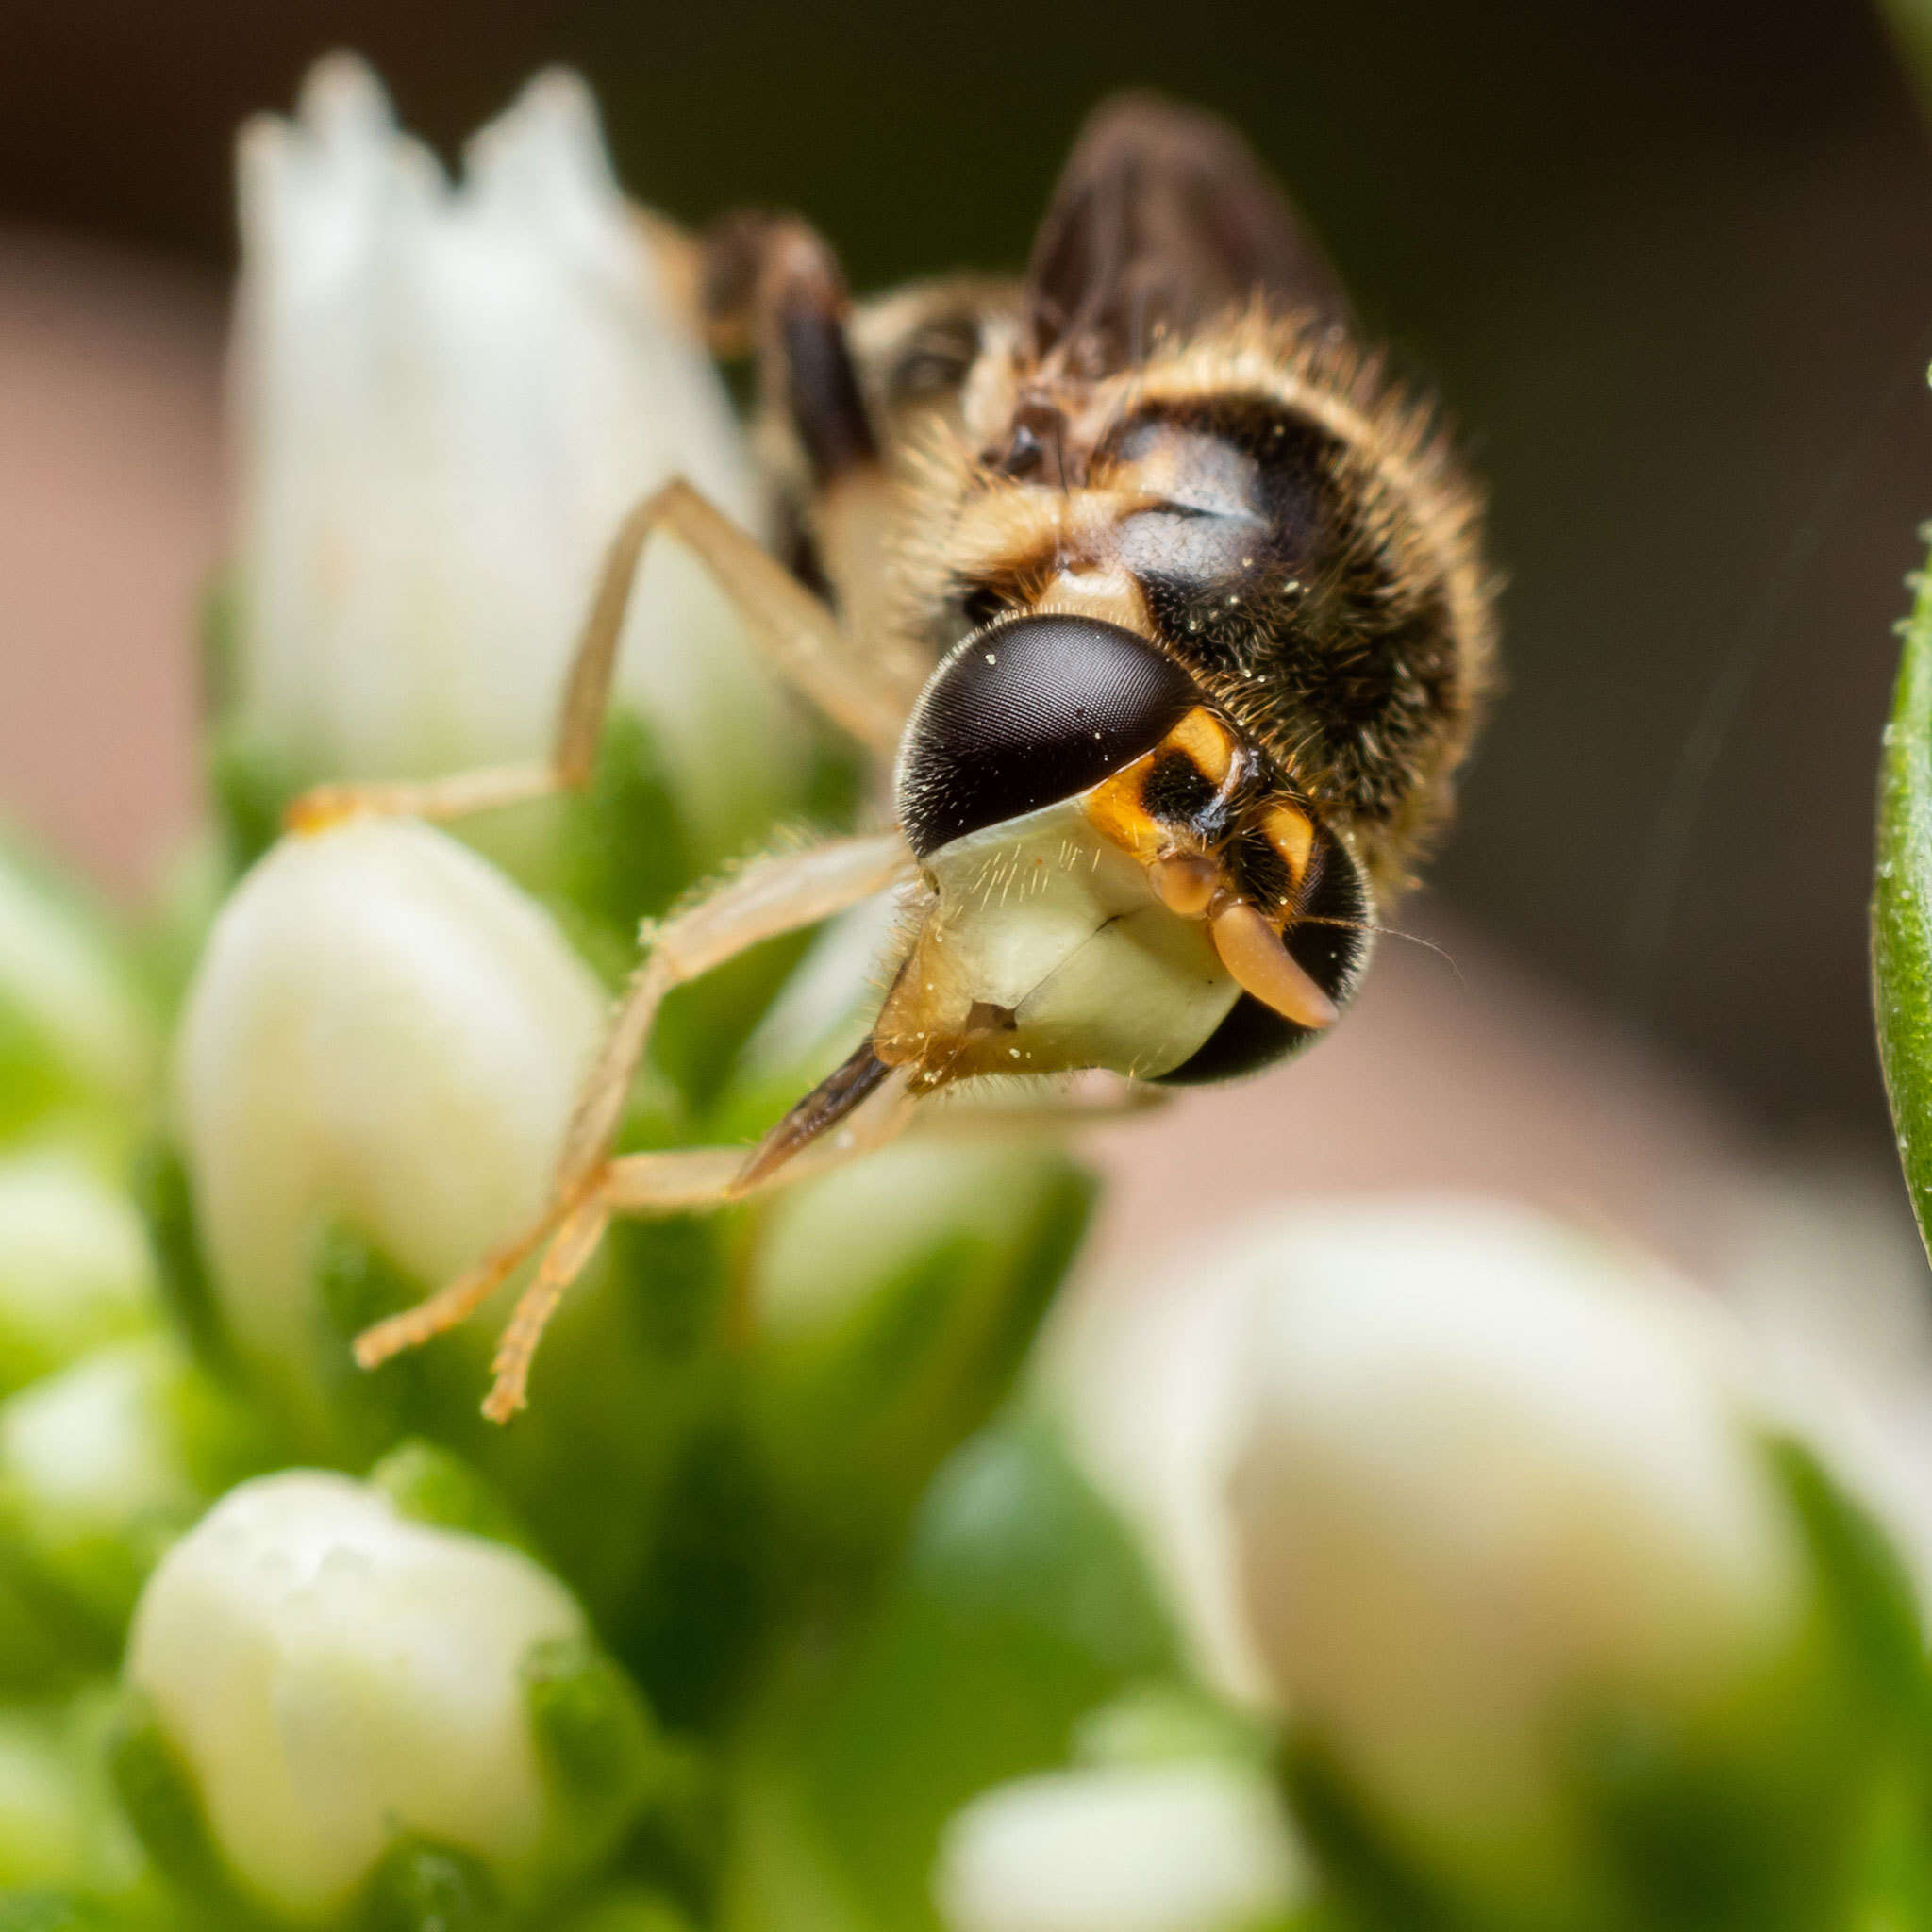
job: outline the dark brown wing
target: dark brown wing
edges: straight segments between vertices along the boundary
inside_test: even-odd
[[[1036,239],[1026,278],[1026,306],[1034,347],[1041,357],[1060,349],[1084,375],[1103,375],[1140,359],[1158,329],[1183,329],[1261,293],[1282,308],[1347,320],[1347,304],[1337,278],[1288,200],[1241,137],[1219,118],[1138,92],[1112,98],[1091,113],[1061,175]]]

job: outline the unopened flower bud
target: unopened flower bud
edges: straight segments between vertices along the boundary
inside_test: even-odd
[[[187,1782],[189,1802],[142,1806],[138,1793],[155,1783],[123,1774],[157,1857],[180,1862],[183,1848],[158,1841],[168,1822],[199,1816],[208,1840],[203,1854],[253,1906],[308,1922],[342,1912],[416,1843],[477,1862],[502,1895],[525,1904],[541,1886],[581,1868],[635,1808],[646,1756],[643,1716],[607,1664],[591,1669],[586,1690],[563,1695],[570,1722],[556,1724],[557,1658],[591,1657],[583,1615],[564,1587],[528,1557],[499,1543],[404,1520],[378,1491],[336,1475],[291,1470],[236,1489],[168,1554],[142,1597],[130,1638],[125,1677],[151,1726],[129,1746]],[[556,1743],[596,1722],[602,1792],[580,1790]]]
[[[1253,1284],[1252,1391],[1234,1489],[1238,1547],[1254,1635],[1293,1718],[1334,1786],[1365,1805],[1398,1855],[1507,1918],[1567,1925],[1613,1871],[1635,1890],[1671,1879],[1663,1854],[1617,1840],[1651,1779],[1679,1779],[1669,1811],[1708,1780],[1714,1818],[1731,1817],[1723,1855],[1787,1898],[1801,1898],[1827,1832],[1812,1830],[1838,1771],[1821,1741],[1814,1581],[1798,1524],[1742,1405],[1714,1313],[1598,1241],[1521,1211],[1476,1203],[1423,1202],[1301,1212],[1217,1264]]]
[[[1307,1882],[1278,1799],[1260,1771],[1209,1759],[1155,1765],[1085,1769],[1035,1775],[995,1788],[970,1804],[948,1826],[935,1880],[936,1898],[948,1932],[1248,1932],[1284,1918],[1304,1897]]]
[[[210,1382],[170,1337],[157,1335],[100,1349],[0,1403],[0,1565],[25,1580],[57,1624],[72,1622],[91,1635],[97,1663],[110,1662],[141,1586],[169,1543],[194,1522],[215,1494],[261,1460],[263,1445],[251,1417]]]
[[[325,1222],[345,1224],[426,1289],[457,1275],[542,1208],[578,1081],[601,1032],[606,996],[543,912],[478,857],[420,824],[361,821],[282,843],[242,882],[217,920],[186,1007],[175,1068],[176,1107],[202,1245],[222,1315],[238,1353],[290,1405],[291,1420],[315,1442],[328,1439],[327,1391],[348,1375],[347,1336],[326,1332],[318,1304],[316,1234]]]
[[[107,1185],[91,1164],[65,1148],[37,1148],[0,1160],[0,1393],[8,1392],[70,1361],[98,1342],[135,1333],[152,1324],[158,1311],[153,1264],[139,1215],[126,1196]]]
[[[769,1210],[750,1267],[748,1298],[756,1328],[753,1399],[780,1474],[853,1529],[896,1523],[942,1457],[1003,1400],[1085,1225],[1092,1184],[1058,1153],[973,1137],[905,1141],[786,1193]]]
[[[0,844],[0,1138],[52,1122],[71,1123],[84,1137],[125,1136],[125,1114],[143,1089],[155,1058],[150,1020],[102,918],[79,894]]]

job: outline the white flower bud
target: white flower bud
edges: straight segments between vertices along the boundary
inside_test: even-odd
[[[795,1513],[824,1513],[841,1535],[885,1536],[915,1503],[934,1467],[1008,1395],[1048,1297],[1076,1245],[1091,1203],[1091,1184],[1057,1152],[973,1136],[908,1139],[791,1190],[771,1206],[745,1274],[756,1340],[748,1351],[750,1412],[765,1434],[769,1461]]]
[[[128,1198],[101,1180],[92,1167],[69,1151],[48,1147],[0,1160],[0,1394],[65,1364],[99,1341],[134,1332],[152,1323],[157,1311],[153,1263],[139,1217]]]
[[[301,776],[412,776],[539,757],[546,750],[569,652],[616,523],[645,491],[680,474],[755,532],[764,520],[748,457],[716,373],[662,297],[649,247],[612,177],[587,88],[574,75],[545,74],[469,146],[465,180],[452,188],[426,149],[399,133],[377,81],[358,61],[337,56],[314,69],[292,124],[263,118],[244,131],[240,155],[243,260],[235,363],[241,486],[237,677],[240,722]],[[618,698],[645,716],[701,840],[728,842],[759,829],[802,767],[804,738],[723,596],[690,558],[664,541],[648,556],[618,669]]]
[[[194,1520],[221,1482],[238,1474],[251,1446],[245,1426],[169,1337],[157,1335],[95,1351],[56,1375],[44,1378],[0,1404],[0,1550],[85,1615],[99,1632],[117,1638],[141,1586],[167,1541]]]
[[[1532,1895],[1580,1867],[1575,1727],[1595,1713],[1646,1712],[1674,1726],[1712,1723],[1797,1651],[1812,1597],[1793,1524],[1735,1401],[1715,1317],[1595,1241],[1520,1210],[1467,1201],[1422,1201],[1297,1213],[1218,1264],[1253,1283],[1257,1319],[1249,1338],[1254,1396],[1234,1491],[1239,1547],[1255,1636],[1286,1699],[1350,1784],[1425,1862]]]
[[[1215,1266],[1176,1292],[1172,1270],[1160,1269],[1139,1281],[1097,1283],[1067,1309],[1048,1357],[1049,1391],[1082,1468],[1130,1526],[1168,1601],[1195,1673],[1230,1701],[1257,1711],[1273,1710],[1278,1696],[1253,1641],[1238,1577],[1228,1489],[1239,1446],[1237,1388],[1253,1322],[1254,1283],[1237,1271]]]
[[[936,1901],[949,1932],[1245,1932],[1285,1915],[1301,1900],[1307,1882],[1277,1798],[1259,1774],[1235,1765],[1205,1760],[1070,1771],[1032,1776],[995,1788],[966,1806],[946,1829],[935,1879]]]
[[[309,1920],[344,1908],[398,1835],[415,1834],[479,1856],[512,1887],[541,1852],[557,1808],[533,1732],[523,1671],[534,1644],[582,1638],[583,1616],[560,1583],[508,1546],[407,1522],[378,1492],[337,1475],[292,1470],[235,1489],[164,1559],[140,1599],[125,1668],[199,1797],[212,1845],[243,1888],[276,1912]]]
[[[294,1420],[322,1426],[314,1262],[316,1230],[328,1219],[343,1222],[426,1287],[454,1277],[541,1208],[582,1072],[601,1035],[606,996],[540,908],[468,849],[419,824],[363,821],[280,844],[241,884],[216,922],[188,999],[177,1049],[175,1100],[203,1249],[230,1339],[296,1405]]]

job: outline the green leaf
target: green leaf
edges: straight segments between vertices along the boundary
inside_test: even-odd
[[[615,709],[606,723],[591,788],[568,809],[559,835],[557,871],[562,895],[575,910],[601,922],[629,941],[641,919],[660,915],[693,880],[689,844],[673,788],[646,722],[632,710]]]
[[[780,1603],[782,1526],[766,1468],[728,1410],[697,1428],[682,1447],[664,1492],[646,1569],[636,1593],[617,1621],[619,1648],[666,1723],[681,1728],[713,1729],[737,1709],[769,1641]]]
[[[210,1372],[228,1379],[237,1373],[199,1244],[190,1177],[179,1153],[172,1141],[158,1139],[149,1142],[135,1163],[132,1191],[145,1221],[162,1297],[198,1358]]]
[[[107,1748],[109,1774],[122,1808],[153,1862],[170,1881],[205,1908],[222,1917],[247,1917],[224,1859],[214,1846],[199,1794],[162,1730],[149,1700],[137,1691],[126,1690]]]
[[[863,1557],[897,1534],[940,1461],[1007,1400],[1023,1360],[1084,1232],[1095,1191],[1091,1179],[1063,1158],[991,1140],[909,1141],[791,1191],[765,1213],[748,1280],[756,1340],[750,1357],[752,1411],[791,1518],[815,1537]]]
[[[1462,1912],[1447,1893],[1394,1841],[1321,1741],[1296,1727],[1291,1730],[1282,1754],[1282,1781],[1300,1835],[1312,1853],[1345,1923],[1365,1932],[1485,1932],[1479,1921]]]
[[[354,1921],[356,1932],[483,1932],[505,1922],[497,1890],[480,1861],[462,1850],[410,1837],[399,1840],[387,1850],[364,1888]]]
[[[691,1921],[661,1893],[623,1886],[596,1895],[579,1913],[565,1922],[564,1932],[692,1932]]]
[[[724,1835],[723,1796],[711,1757],[694,1743],[663,1736],[629,1677],[591,1639],[557,1639],[535,1646],[524,1661],[522,1674],[540,1757],[552,1786],[559,1829],[550,1850],[550,1871],[573,1878],[600,1863],[621,1838],[626,1838],[632,1872],[646,1870],[682,1893],[696,1895],[708,1887]]]
[[[410,1438],[381,1457],[369,1472],[369,1484],[386,1494],[401,1515],[429,1526],[454,1530],[506,1543],[541,1562],[547,1560],[534,1538],[484,1478],[457,1454],[421,1438]]]
[[[122,1922],[108,1906],[73,1893],[31,1889],[0,1895],[0,1932],[119,1932]]]
[[[1878,803],[1877,858],[1872,916],[1878,1046],[1905,1176],[1923,1237],[1932,1242],[1932,579],[1917,575],[1915,607],[1907,625],[1891,715],[1883,734]]]
[[[1180,1674],[1175,1638],[1128,1533],[1081,1476],[1046,1424],[1026,1418],[990,1429],[955,1455],[935,1479],[916,1519],[905,1557],[875,1623],[824,1704],[801,1721],[800,1751],[808,1813],[845,1886],[878,1925],[901,1932],[935,1924],[927,1888],[941,1829],[954,1811],[980,1790],[1009,1778],[1066,1762],[1080,1716],[1139,1681]]]
[[[1764,1446],[1807,1545],[1822,1601],[1822,1613],[1838,1650],[1851,1694],[1864,1705],[1866,1718],[1876,1726],[1917,1735],[1932,1757],[1932,1668],[1928,1668],[1918,1596],[1909,1571],[1876,1519],[1840,1484],[1809,1445],[1790,1436],[1772,1437]]]
[[[653,1727],[638,1694],[616,1666],[587,1638],[558,1638],[536,1645],[523,1662],[522,1673],[536,1738],[566,1807],[578,1814],[599,1807],[624,1813],[644,1784],[654,1745]]]
[[[280,839],[284,809],[302,787],[289,766],[273,749],[253,740],[235,724],[219,724],[210,734],[208,752],[208,788],[230,876],[240,878]]]

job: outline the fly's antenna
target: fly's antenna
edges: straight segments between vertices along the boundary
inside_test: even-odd
[[[1447,964],[1461,987],[1467,991],[1468,982],[1453,955],[1441,944],[1420,935],[1371,922],[1351,920],[1332,915],[1313,915],[1294,921],[1294,925],[1321,925],[1369,936],[1403,941],[1434,953]]]

